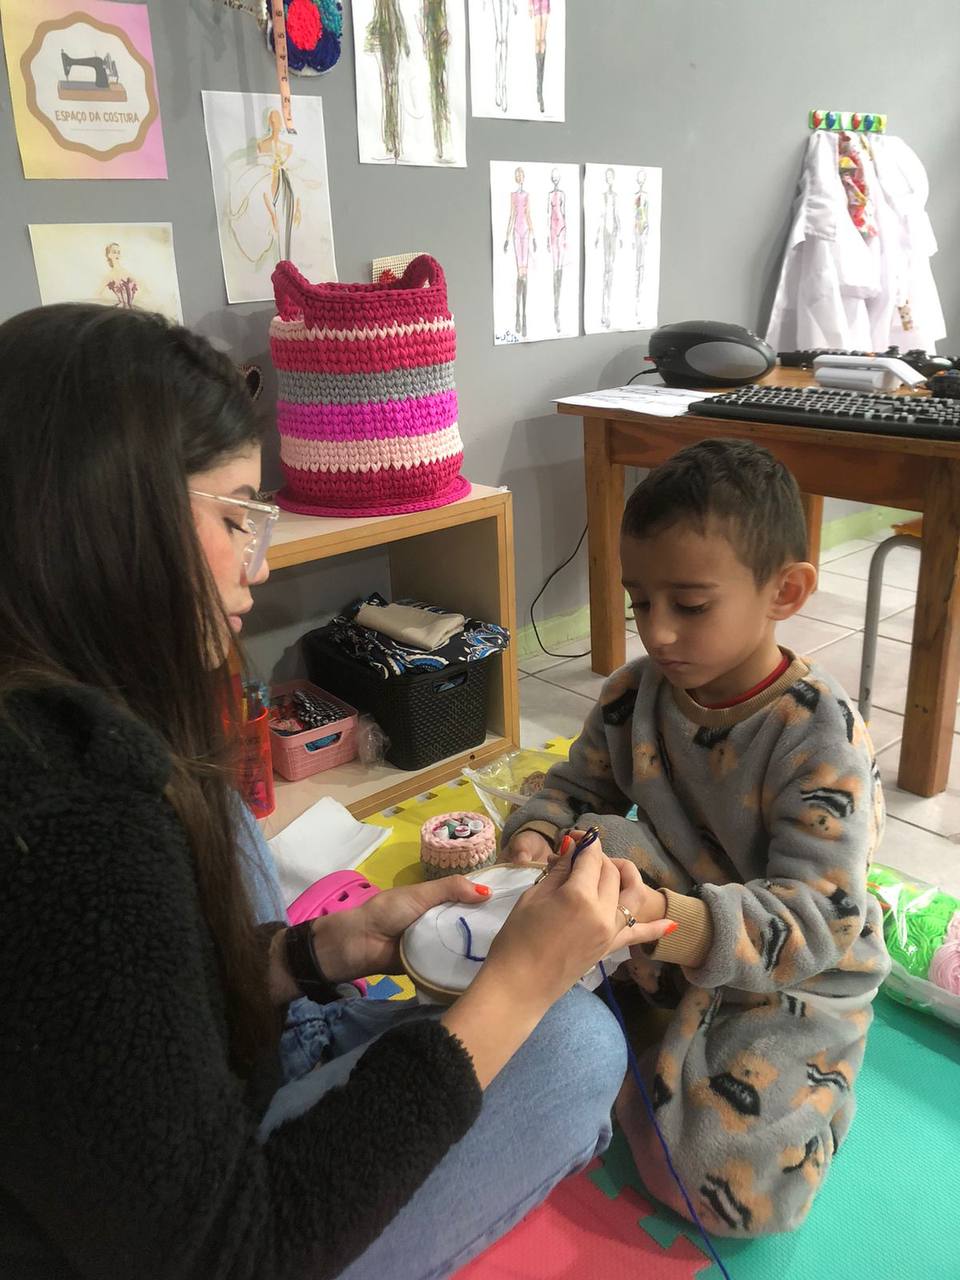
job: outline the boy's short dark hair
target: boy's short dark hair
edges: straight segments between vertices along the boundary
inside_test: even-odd
[[[711,439],[689,446],[650,472],[633,491],[625,507],[621,529],[624,537],[643,538],[657,534],[674,524],[686,523],[704,533],[711,518],[723,523],[740,561],[751,570],[760,587],[787,563],[807,560],[807,530],[800,494],[795,478],[768,450],[750,442],[728,439]]]

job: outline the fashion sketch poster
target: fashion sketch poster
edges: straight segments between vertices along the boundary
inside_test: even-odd
[[[584,331],[588,333],[656,328],[658,321],[662,186],[662,170],[656,167],[590,163],[585,166],[583,189],[584,229]]]
[[[353,0],[353,14],[359,155],[361,163],[449,167],[466,167],[466,21],[463,0]]]
[[[311,283],[337,279],[328,186],[322,99],[318,96],[297,96],[296,134],[285,132],[278,95],[204,91],[202,99],[227,297],[230,303],[269,300],[274,296],[270,277],[279,260],[291,260]]]
[[[500,345],[577,336],[580,331],[580,165],[519,161],[493,161],[490,166],[493,272],[494,343]]]

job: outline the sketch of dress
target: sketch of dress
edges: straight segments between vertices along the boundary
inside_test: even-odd
[[[386,152],[396,160],[400,158],[403,148],[403,123],[400,96],[400,64],[402,56],[410,57],[410,49],[405,24],[397,0],[374,0],[373,16],[366,30],[365,52],[374,54],[379,61],[382,98],[382,114],[381,133]],[[428,8],[425,0],[424,11]]]
[[[559,188],[560,174],[555,168],[550,175],[553,187],[548,197],[548,241],[551,252],[553,268],[554,320],[558,334],[561,330],[560,313],[560,303],[563,268],[565,257],[567,229],[566,216],[566,194]]]
[[[544,113],[545,109],[543,94],[544,66],[545,66],[547,25],[550,12],[551,0],[530,0],[529,12],[534,24],[535,50],[537,82],[537,94],[540,112]]]
[[[101,285],[99,293],[100,298],[109,293],[114,300],[114,305],[120,309],[134,309],[135,305],[134,299],[140,288],[138,282],[121,263],[121,249],[118,243],[112,242],[105,247],[104,253],[109,269],[109,273]]]
[[[446,0],[422,0],[420,27],[424,51],[429,71],[434,147],[437,161],[443,162],[450,133],[450,108],[448,88],[448,52],[450,41],[450,34],[447,24],[447,11]]]
[[[637,190],[634,196],[634,224],[633,229],[635,256],[635,297],[636,317],[638,321],[642,319],[641,304],[644,276],[646,245],[649,226],[649,206],[645,188],[646,184],[646,174],[640,169],[637,173]]]
[[[517,168],[515,172],[517,187],[510,195],[510,212],[503,252],[508,251],[512,235],[515,255],[517,275],[516,286],[516,332],[526,338],[527,332],[526,308],[527,304],[527,280],[530,249],[537,250],[530,210],[529,194],[523,187],[525,174],[522,168]]]
[[[309,166],[298,157],[294,143],[281,137],[282,121],[279,111],[270,110],[267,115],[267,136],[251,139],[246,148],[228,157],[227,165],[230,176],[229,195],[224,219],[239,250],[245,259],[257,267],[270,257],[275,262],[295,258],[295,231],[302,223],[302,201],[300,192],[324,187],[323,177],[311,178]]]
[[[495,33],[495,90],[496,104],[505,114],[507,110],[508,50],[509,24],[511,9],[513,14],[517,14],[517,0],[491,0]]]
[[[600,224],[598,228],[595,245],[599,245],[602,235],[603,243],[603,268],[601,324],[608,329],[611,323],[610,308],[615,262],[618,249],[622,247],[621,226],[617,204],[617,195],[613,187],[615,175],[613,169],[607,169],[605,177],[607,188],[603,194],[603,203]]]

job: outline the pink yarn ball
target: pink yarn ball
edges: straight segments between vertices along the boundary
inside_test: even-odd
[[[928,979],[936,985],[955,995],[960,996],[960,941],[952,938],[947,941],[934,953],[928,973]]]

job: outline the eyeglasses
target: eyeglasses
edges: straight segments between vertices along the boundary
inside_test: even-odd
[[[191,496],[210,500],[243,509],[242,525],[232,525],[236,531],[247,534],[247,540],[243,546],[243,568],[248,579],[255,579],[264,565],[274,526],[280,516],[280,508],[274,504],[217,495],[190,489]]]

